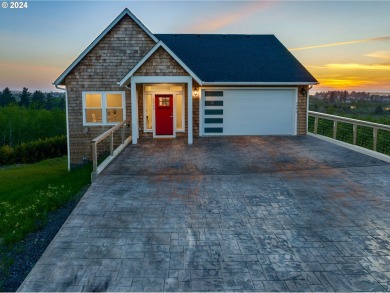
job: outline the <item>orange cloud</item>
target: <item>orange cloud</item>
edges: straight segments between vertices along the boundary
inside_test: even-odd
[[[258,2],[256,1],[237,10],[223,14],[217,15],[213,14],[210,19],[206,20],[202,17],[198,17],[198,22],[191,24],[188,26],[183,28],[182,30],[188,33],[207,33],[214,32],[231,24],[239,21],[261,10],[266,10],[269,6],[275,4],[269,1],[265,2],[261,1]]]
[[[360,64],[352,63],[348,63],[346,64],[329,64],[325,65],[326,68],[335,69],[339,69],[356,70],[354,69],[363,70],[371,70],[382,71],[386,71],[390,70],[390,65],[376,64]]]
[[[315,90],[332,90],[336,89],[349,90],[389,90],[390,76],[387,72],[390,71],[390,65],[366,64],[351,63],[341,64],[337,64],[328,64],[321,66],[307,66],[320,83],[320,85],[315,87]]]
[[[372,85],[376,84],[376,83],[370,80],[360,79],[352,77],[351,78],[345,77],[347,78],[319,78],[319,80],[321,87],[326,87],[336,89],[344,89],[357,88],[365,86]]]
[[[390,40],[390,36],[384,36],[386,37],[369,38],[367,39],[357,40],[342,42],[327,44],[311,46],[296,48],[292,48],[288,50],[292,51],[297,51],[301,50],[314,49],[328,47],[339,46],[353,44],[366,42],[379,41]]]

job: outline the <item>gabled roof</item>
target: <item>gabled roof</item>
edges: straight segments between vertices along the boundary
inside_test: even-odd
[[[177,62],[190,74],[190,76],[200,84],[201,84],[201,81],[197,75],[184,63],[161,41],[159,41],[129,72],[118,84],[122,87],[138,69],[150,58],[157,49],[161,47]]]
[[[223,83],[238,84],[317,84],[318,82],[292,54],[282,44],[274,35],[246,35],[174,34],[154,34],[157,38],[165,43],[175,54],[183,62],[203,81],[203,84]]]
[[[67,75],[95,46],[126,14],[145,31],[157,44],[158,40],[147,28],[128,8],[125,8],[114,20],[94,41],[90,44],[64,72],[55,80],[53,84],[55,85],[59,85]]]
[[[156,44],[118,84],[123,85],[134,73],[158,48],[162,47],[201,85],[223,84],[238,85],[298,85],[319,84],[316,80],[296,58],[286,49],[274,35],[251,35],[171,34],[153,34],[126,8],[121,13],[80,55],[52,84],[57,85],[61,84],[70,72],[126,14],[147,33]]]

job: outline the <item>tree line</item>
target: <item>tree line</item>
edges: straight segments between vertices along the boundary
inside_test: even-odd
[[[42,139],[45,139],[66,134],[66,126],[65,99],[64,94],[51,93],[47,93],[37,90],[31,94],[25,86],[22,92],[11,92],[7,86],[4,90],[0,91],[0,147],[6,145],[12,147],[22,144]]]
[[[0,107],[6,107],[10,105],[15,105],[19,106],[33,109],[60,110],[65,111],[65,99],[62,93],[59,98],[52,93],[44,93],[38,90],[34,91],[33,93],[29,92],[28,88],[24,87],[21,93],[19,94],[12,93],[10,89],[7,87],[2,91],[0,93]]]

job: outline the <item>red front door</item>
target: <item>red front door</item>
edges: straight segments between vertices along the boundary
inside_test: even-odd
[[[158,95],[156,93],[155,98],[155,128],[156,126],[155,135],[173,135],[173,95],[162,94]]]

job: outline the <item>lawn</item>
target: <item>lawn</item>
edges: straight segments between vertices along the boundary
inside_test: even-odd
[[[11,244],[22,239],[29,233],[35,231],[40,228],[45,224],[47,213],[57,209],[65,204],[74,197],[82,188],[90,183],[91,166],[87,166],[68,172],[67,167],[67,157],[46,160],[38,163],[26,165],[16,165],[0,168],[0,244]]]

